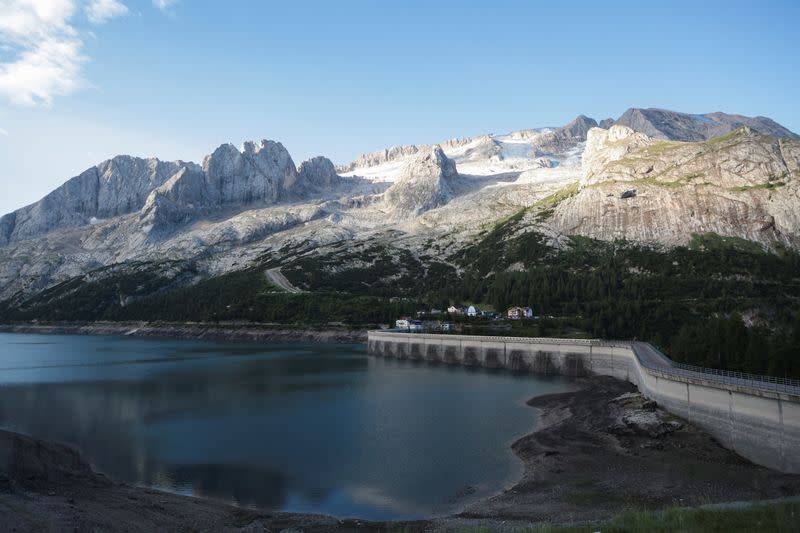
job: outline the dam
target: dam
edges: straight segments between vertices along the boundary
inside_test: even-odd
[[[642,394],[666,410],[705,430],[725,446],[754,462],[782,472],[800,473],[800,381],[699,368],[674,362],[650,344],[642,342],[572,339],[472,336],[371,331],[368,335],[368,352],[373,355],[442,363],[507,369],[513,371],[563,375],[576,377],[594,375],[611,376],[633,383]]]

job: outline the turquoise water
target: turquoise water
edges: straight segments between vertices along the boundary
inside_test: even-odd
[[[511,442],[535,428],[537,411],[524,405],[531,396],[571,390],[570,382],[559,377],[517,376],[503,372],[368,357],[363,346],[319,344],[268,344],[74,336],[0,334],[0,427],[75,445],[95,468],[115,478],[133,483],[271,509],[377,519],[417,518],[455,512],[471,501],[494,494],[521,477],[522,464],[510,451]]]

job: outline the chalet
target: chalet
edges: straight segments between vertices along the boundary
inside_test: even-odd
[[[451,314],[452,315],[462,315],[466,313],[466,307],[462,305],[452,305],[447,308],[447,312]]]
[[[529,307],[520,307],[516,306],[508,309],[507,313],[507,317],[512,320],[517,320],[525,318],[533,318],[533,310]]]

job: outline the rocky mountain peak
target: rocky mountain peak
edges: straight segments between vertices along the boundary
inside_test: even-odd
[[[599,126],[595,120],[584,115],[580,115],[571,122],[557,130],[561,132],[565,135],[582,141],[586,139],[586,135],[591,128]]]
[[[340,178],[336,171],[334,164],[327,158],[323,156],[317,156],[303,162],[298,169],[299,178],[298,183],[302,183],[306,186],[314,188],[319,191],[329,191],[337,186],[340,181]]]
[[[614,125],[615,121],[613,118],[608,118],[601,120],[598,124],[599,128],[607,129]]]
[[[636,131],[658,139],[688,141],[703,141],[726,134],[740,127],[745,126],[760,134],[775,137],[797,139],[798,135],[770,119],[765,117],[749,117],[741,115],[732,115],[720,112],[704,114],[692,114],[682,113],[656,108],[630,108],[617,120],[616,124],[624,125]]]
[[[180,161],[166,162],[153,158],[146,159],[124,155],[120,155],[99,164],[70,179],[37,202],[4,216],[0,222],[0,245],[35,237],[53,230],[76,227],[89,224],[94,220],[116,217],[138,211],[144,204],[151,191],[160,186],[182,167],[193,164]]]
[[[385,202],[394,212],[402,216],[417,216],[429,210],[445,204],[452,198],[452,181],[458,178],[455,162],[447,157],[440,146],[436,146],[423,153],[407,164],[401,177],[388,189],[384,195]]]
[[[582,186],[605,178],[601,175],[603,170],[610,161],[619,160],[636,149],[653,144],[655,140],[647,135],[635,131],[628,127],[620,125],[613,125],[609,129],[593,128],[588,131],[586,143],[582,158]]]
[[[550,154],[564,153],[576,147],[580,143],[585,141],[588,132],[592,127],[597,127],[597,123],[595,120],[580,114],[579,116],[569,123],[552,131],[537,136],[533,142],[535,155],[540,156]]]
[[[293,187],[297,179],[297,171],[291,156],[281,143],[263,139],[259,144],[248,142],[244,143],[241,152],[231,144],[223,144],[203,160],[203,168],[209,188],[209,199],[220,204],[242,205],[256,203],[276,203],[284,191]]]

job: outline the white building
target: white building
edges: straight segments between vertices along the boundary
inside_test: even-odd
[[[397,319],[395,325],[397,329],[400,329],[415,333],[422,332],[424,328],[421,321],[417,320],[412,320],[407,318]]]
[[[472,305],[468,307],[467,314],[467,315],[471,317],[480,316],[481,314],[481,310],[476,307]]]

